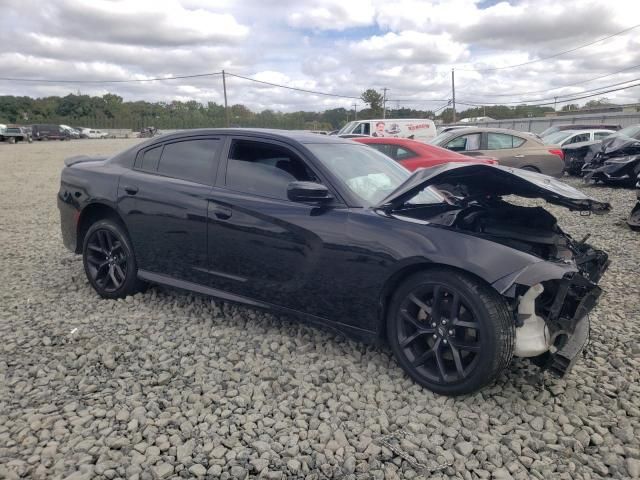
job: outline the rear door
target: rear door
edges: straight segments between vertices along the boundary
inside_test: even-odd
[[[139,269],[168,276],[182,280],[200,283],[208,278],[206,274],[207,258],[207,204],[218,168],[222,138],[205,136],[177,140],[153,145],[139,152],[133,169],[121,176],[118,189],[119,207],[129,231],[138,263]]]
[[[501,165],[519,168],[527,165],[531,165],[532,160],[529,155],[534,152],[529,152],[525,149],[521,148],[525,145],[526,139],[510,134],[494,132],[487,132],[483,140],[483,144],[480,154],[496,157]],[[544,154],[548,155],[548,152]]]
[[[334,284],[332,261],[336,255],[333,244],[345,244],[348,210],[338,199],[330,207],[294,202],[287,199],[287,186],[292,181],[309,181],[327,184],[300,152],[283,143],[244,137],[234,137],[229,142],[226,157],[208,206],[208,241],[210,286],[229,292],[325,318],[338,307],[327,303],[326,295],[318,294]]]

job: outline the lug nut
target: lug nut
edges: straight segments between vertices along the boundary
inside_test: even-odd
[[[436,323],[434,322],[430,325],[434,328],[436,327]]]
[[[454,330],[449,330],[448,333],[449,335],[453,335],[454,334]]]
[[[446,320],[442,320],[441,322],[443,326],[444,325],[446,324]]]
[[[443,339],[443,343],[446,344],[448,343],[446,339]]]
[[[433,334],[433,338],[436,339],[437,337],[437,335],[435,334]]]

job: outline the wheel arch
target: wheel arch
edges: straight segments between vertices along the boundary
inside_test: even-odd
[[[78,218],[76,236],[76,253],[82,253],[82,248],[86,233],[92,224],[99,220],[106,219],[111,219],[116,221],[121,224],[126,232],[126,225],[122,218],[115,208],[105,203],[96,202],[89,204],[83,208]]]
[[[387,319],[388,309],[393,295],[399,286],[408,278],[415,273],[438,269],[446,269],[467,275],[495,290],[495,287],[481,277],[468,270],[448,264],[422,261],[403,266],[391,275],[386,281],[381,293],[379,301],[377,340],[381,343],[386,342],[387,330]]]

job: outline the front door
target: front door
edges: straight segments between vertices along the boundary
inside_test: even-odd
[[[134,168],[121,176],[118,189],[119,206],[131,238],[139,269],[187,281],[200,282],[206,279],[207,253],[207,217],[208,199],[215,179],[221,142],[219,138],[199,137],[153,146],[139,153]]]
[[[293,181],[323,182],[298,152],[281,143],[235,138],[230,144],[225,178],[220,177],[212,193],[208,209],[209,272],[213,286],[229,292],[321,317],[332,315],[331,308],[317,292],[331,282],[331,263],[335,253],[334,246],[344,243],[349,210],[339,202],[329,206],[320,206],[288,201],[286,192],[288,184]]]

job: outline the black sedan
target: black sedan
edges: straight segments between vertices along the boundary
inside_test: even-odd
[[[532,172],[491,165],[458,163],[410,172],[374,149],[339,137],[270,130],[210,129],[188,131],[153,138],[110,158],[78,157],[68,159],[62,173],[58,201],[64,245],[83,256],[87,279],[102,298],[120,298],[137,291],[150,281],[257,307],[275,309],[368,342],[388,342],[401,367],[417,382],[440,394],[460,394],[475,391],[494,380],[515,355],[530,358],[560,376],[568,371],[587,340],[589,328],[588,312],[596,305],[600,290],[597,284],[608,263],[607,254],[565,234],[547,210],[508,203],[506,195],[541,199],[573,210],[605,212],[609,207],[552,178]]]

